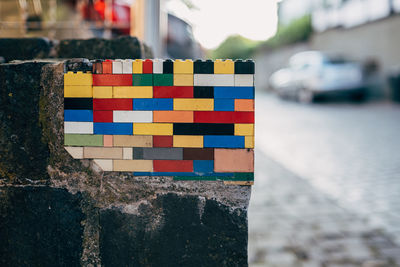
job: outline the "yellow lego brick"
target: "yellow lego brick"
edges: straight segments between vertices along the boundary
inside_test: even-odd
[[[113,98],[152,98],[153,96],[153,87],[151,86],[114,86],[113,89]]]
[[[173,147],[188,147],[199,148],[203,148],[203,136],[183,135],[174,135],[173,138]]]
[[[186,99],[180,99],[176,98],[172,101],[174,101],[174,110],[183,110],[202,111],[213,111],[214,109],[214,99]]]
[[[113,90],[112,86],[94,86],[93,89],[93,98],[112,98],[113,96]]]
[[[171,123],[133,123],[133,134],[136,135],[173,135],[173,124]]]
[[[69,73],[64,74],[64,85],[87,85],[91,86],[92,84],[92,74],[90,73],[76,72],[78,73],[71,72],[67,72]]]
[[[174,86],[193,86],[193,74],[175,74],[173,75],[174,79]]]
[[[135,59],[134,61],[133,59],[132,66],[132,73],[137,74],[142,74],[143,72],[143,60],[141,59]]]
[[[174,74],[193,74],[193,61],[188,59],[184,60],[178,59],[174,61],[174,65],[173,70],[174,68]]]
[[[92,93],[92,86],[88,85],[78,85],[72,86],[66,85],[68,86],[64,86],[64,97],[69,97],[86,98],[90,98],[93,96]]]
[[[254,124],[235,124],[234,127],[234,133],[235,135],[244,136],[253,136],[254,134]]]
[[[217,59],[214,63],[214,73],[217,74],[234,74],[234,63],[233,61],[229,59],[225,60]]]
[[[254,136],[245,136],[245,148],[254,148]]]

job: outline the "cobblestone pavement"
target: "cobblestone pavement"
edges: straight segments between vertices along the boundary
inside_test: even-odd
[[[397,244],[400,233],[400,204],[400,156],[400,107],[387,103],[357,105],[342,103],[337,104],[327,103],[308,106],[282,101],[267,95],[259,94],[257,98],[256,167],[256,179],[249,210],[249,266],[396,266],[400,261],[400,248]]]

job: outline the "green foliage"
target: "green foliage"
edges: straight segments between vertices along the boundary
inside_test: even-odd
[[[250,58],[253,51],[255,47],[257,47],[260,42],[250,40],[243,37],[239,35],[233,35],[235,36],[230,36],[217,48],[210,53],[210,57],[214,59],[221,58],[239,59],[243,59]]]

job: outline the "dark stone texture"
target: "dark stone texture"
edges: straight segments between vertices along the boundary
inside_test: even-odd
[[[0,38],[0,57],[4,58],[6,62],[13,60],[28,60],[33,59],[48,58],[51,50],[53,46],[52,42],[45,38]]]
[[[206,200],[193,196],[181,196],[171,194],[159,195],[149,204],[140,204],[139,209],[139,215],[125,214],[116,209],[109,209],[100,211],[100,257],[104,266],[247,266],[247,214],[243,211],[237,211],[231,212],[228,207],[213,200]]]
[[[0,189],[0,266],[79,266],[82,247],[82,241],[83,227],[80,222],[85,218],[80,208],[80,204],[82,197],[79,193],[75,195],[69,193],[63,189],[57,189],[46,187],[6,187]]]
[[[46,169],[49,151],[46,143],[42,142],[42,130],[39,120],[39,104],[41,89],[40,83],[42,67],[47,63],[43,62],[32,63],[6,64],[0,64],[0,172],[0,179],[4,179],[9,183],[27,183],[27,180],[45,180],[49,178]]]

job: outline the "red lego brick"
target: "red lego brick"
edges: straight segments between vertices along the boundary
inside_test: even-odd
[[[194,114],[194,123],[254,123],[254,112],[242,112],[222,111],[195,111]]]
[[[144,60],[142,64],[143,68],[143,74],[152,74],[153,72],[153,61],[151,59],[147,59],[145,60]]]
[[[237,123],[254,123],[254,112],[234,112],[234,122]]]
[[[105,74],[112,74],[112,62],[111,60],[107,60],[103,62],[102,65],[102,73]]]
[[[191,160],[154,160],[153,163],[153,168],[154,172],[193,172],[193,161]]]
[[[153,97],[156,98],[193,98],[193,86],[154,86],[153,89]]]
[[[173,147],[173,136],[153,136],[153,147]]]
[[[93,110],[133,110],[133,103],[132,99],[93,99]]]
[[[93,74],[93,86],[132,86],[133,82],[132,74]],[[104,72],[104,67],[103,70]]]
[[[112,110],[110,111],[94,111],[93,114],[93,122],[113,122],[113,112]]]

